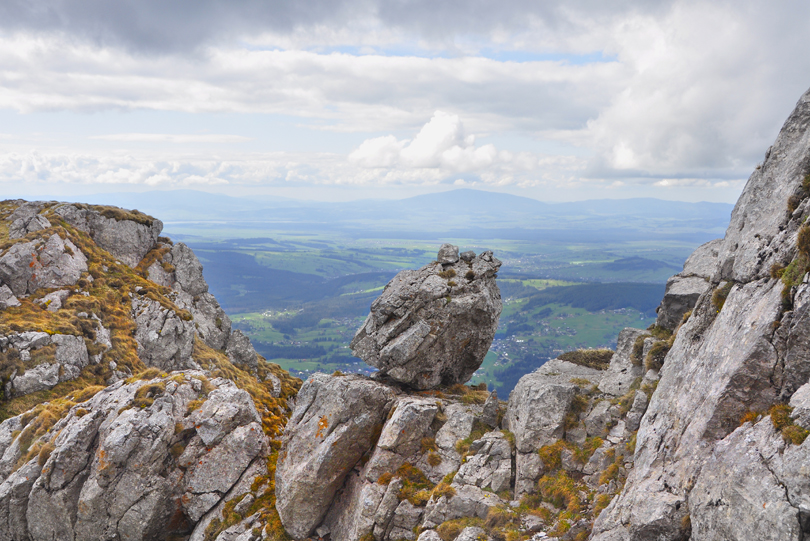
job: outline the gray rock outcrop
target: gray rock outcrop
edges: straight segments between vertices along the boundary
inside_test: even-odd
[[[617,341],[617,349],[611,360],[607,370],[599,381],[599,391],[615,396],[621,396],[625,394],[636,379],[643,376],[644,372],[643,362],[640,358],[638,363],[633,362],[632,355],[635,342],[641,336],[647,334],[645,330],[633,328],[626,328],[620,332]]]
[[[710,279],[716,270],[719,253],[723,241],[719,238],[701,245],[685,262],[683,271],[671,277],[667,282],[664,298],[657,310],[658,314],[656,322],[657,326],[674,331],[681,322],[685,313],[693,309],[700,295],[711,289]]]
[[[0,337],[0,351],[7,352],[12,348],[20,359],[24,370],[14,370],[9,376],[5,386],[5,398],[9,398],[33,393],[38,391],[51,389],[61,382],[77,379],[81,374],[82,369],[90,364],[90,360],[84,338],[77,336],[58,334],[50,335],[44,332],[29,331]],[[52,354],[36,363],[32,357],[37,351],[48,346],[52,347]]]
[[[189,412],[186,405],[200,397],[202,373],[190,373],[185,376],[114,385],[100,392],[87,402],[77,405],[47,433],[38,440],[49,451],[24,462],[20,469],[2,474],[0,491],[0,538],[41,541],[53,539],[156,539],[188,531],[204,513],[215,506],[236,485],[253,462],[266,452],[260,418],[249,396],[226,380],[211,380],[214,390],[208,394],[202,408]],[[0,423],[0,454],[5,459],[19,457],[19,429],[27,424],[19,416]],[[209,427],[204,434],[196,430],[197,425]]]
[[[163,307],[159,302],[146,297],[135,296],[132,301],[132,316],[136,324],[135,338],[138,346],[138,356],[145,365],[157,367],[165,371],[199,368],[191,357],[195,333],[193,321],[187,321],[182,318],[173,310]]]
[[[29,233],[45,229],[51,227],[51,223],[43,216],[40,213],[45,205],[44,202],[39,201],[37,202],[26,202],[19,206],[12,214],[9,219],[11,223],[9,226],[8,239],[16,239],[24,237]]]
[[[711,288],[700,295],[690,318],[681,326],[661,370],[660,379],[638,430],[634,463],[623,492],[600,515],[594,525],[593,539],[603,541],[657,539],[663,540],[750,539],[802,539],[806,516],[803,506],[810,493],[799,457],[806,446],[780,443],[767,418],[753,427],[739,424],[745,412],[762,412],[781,401],[788,402],[810,375],[806,353],[807,319],[804,313],[807,284],[790,287],[771,277],[772,270],[788,264],[797,256],[797,237],[810,205],[801,183],[808,171],[806,150],[810,144],[810,91],[802,97],[762,163],[751,176],[733,212],[724,240],[713,245],[719,256],[699,256],[703,274],[711,276]],[[712,293],[727,280],[730,288],[723,304],[712,303]]]
[[[489,432],[480,439],[473,442],[470,450],[473,454],[462,464],[454,479],[454,483],[462,485],[473,485],[483,489],[489,489],[496,493],[507,490],[511,487],[512,475],[512,451],[509,443],[502,433],[494,432]]]
[[[394,401],[394,393],[386,386],[361,377],[351,376],[333,377],[316,373],[306,381],[299,392],[295,409],[286,429],[276,469],[276,486],[277,508],[286,531],[296,539],[302,539],[310,535],[321,522],[349,472],[372,446]]]
[[[9,287],[15,296],[20,297],[33,293],[40,288],[52,288],[74,285],[88,268],[86,256],[68,239],[62,239],[58,234],[53,234],[45,241],[38,239],[27,242],[18,242],[0,256],[0,280]]]
[[[248,337],[244,335],[239,329],[233,331],[228,341],[226,352],[231,362],[237,365],[249,368],[255,370],[257,367],[257,354]]]
[[[595,384],[599,382],[604,372],[556,359],[544,363],[542,367],[533,372],[522,377],[510,395],[505,420],[509,430],[514,433],[516,442],[516,467],[515,490],[517,495],[533,491],[535,482],[540,475],[542,466],[537,451],[540,447],[551,444],[565,436],[565,419],[571,407],[572,402],[581,385],[573,380],[585,380]]]
[[[84,205],[70,204],[62,204],[53,208],[53,212],[60,216],[64,221],[82,231],[88,233],[96,244],[130,267],[135,267],[155,245],[163,226],[162,221],[155,219],[142,220],[149,223],[144,223],[130,219],[118,219],[114,217],[106,217],[99,211]]]
[[[208,291],[209,287],[203,276],[202,265],[191,249],[183,243],[177,243],[163,257],[161,261],[155,261],[147,270],[149,279],[165,287],[169,287],[175,290],[171,297],[177,306],[191,312],[197,334],[213,349],[222,350],[228,347],[231,336],[232,325],[230,319],[221,307],[215,297]],[[252,346],[237,335],[234,340],[235,357],[240,363],[255,367],[255,362],[251,361],[248,349],[252,350]],[[171,270],[165,270],[164,264]]]
[[[5,309],[10,307],[19,306],[20,302],[7,285],[3,284],[4,285],[0,285],[0,309]]]
[[[387,285],[381,296],[372,303],[370,314],[351,342],[351,347],[354,354],[392,379],[418,389],[431,389],[441,384],[465,383],[480,366],[494,336],[502,306],[495,276],[501,264],[490,252],[484,252],[468,262],[458,257],[457,251],[443,246],[441,258],[449,263],[434,262],[418,270],[402,271]]]

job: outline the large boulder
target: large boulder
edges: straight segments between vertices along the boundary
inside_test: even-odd
[[[27,202],[22,204],[13,212],[9,218],[10,223],[8,231],[8,239],[14,239],[21,238],[25,236],[29,233],[44,229],[51,227],[51,223],[43,216],[40,213],[45,205],[44,202],[38,201],[36,202]]]
[[[418,389],[430,389],[442,385],[466,382],[480,366],[494,338],[502,305],[495,277],[501,263],[488,250],[475,257],[459,258],[457,251],[444,246],[440,254],[443,263],[436,261],[418,270],[403,270],[387,285],[381,296],[372,303],[370,314],[351,342],[353,353],[392,379]]]
[[[53,212],[60,216],[63,220],[76,228],[89,234],[96,244],[130,267],[135,267],[155,245],[163,226],[161,221],[133,211],[127,211],[113,207],[105,207],[100,210],[85,205],[71,204],[62,204],[53,208]]]
[[[276,468],[276,506],[285,529],[295,539],[307,538],[321,522],[331,505],[335,495],[348,474],[364,454],[372,448],[380,434],[387,415],[395,400],[394,392],[388,387],[360,376],[332,376],[316,373],[305,382],[298,394],[295,410],[286,428]]]

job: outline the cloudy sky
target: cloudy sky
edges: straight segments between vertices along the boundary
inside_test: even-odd
[[[163,189],[197,189],[237,195],[265,194],[318,199],[401,197],[462,186],[513,193],[548,201],[635,197],[733,202],[810,81],[810,2],[729,1],[397,0],[3,0],[0,4],[0,190],[7,195],[42,196]]]

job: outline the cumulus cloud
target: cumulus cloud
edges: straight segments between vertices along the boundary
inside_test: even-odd
[[[808,81],[810,35],[803,26],[810,15],[810,4],[793,0],[775,5],[750,0],[705,2],[695,0],[598,2],[594,0],[567,2],[504,1],[496,7],[482,0],[460,1],[315,0],[308,2],[181,0],[170,5],[156,0],[0,2],[0,107],[22,112],[132,110],[184,112],[200,115],[261,113],[297,117],[310,129],[395,135],[368,138],[347,157],[316,152],[267,156],[243,155],[216,163],[192,156],[179,164],[157,153],[128,161],[75,148],[68,155],[44,151],[37,160],[23,152],[7,156],[6,179],[17,166],[23,177],[78,179],[82,163],[88,176],[100,181],[143,182],[280,182],[348,184],[447,183],[571,186],[599,183],[621,189],[640,184],[666,189],[676,186],[737,188],[770,143]],[[243,135],[159,135],[136,132],[95,137],[120,143],[239,143]],[[472,134],[514,134],[524,142],[518,149],[477,143]]]
[[[521,176],[534,174],[539,160],[534,154],[526,152],[516,154],[505,151],[499,151],[491,144],[476,146],[474,134],[466,134],[459,116],[437,110],[432,117],[411,140],[398,140],[392,135],[367,139],[348,155],[348,163],[370,169],[386,169],[389,177],[393,172],[403,178],[416,172],[426,177],[443,179],[458,174],[472,174],[481,182],[489,184],[512,184]],[[466,184],[465,179],[456,179],[455,184]]]

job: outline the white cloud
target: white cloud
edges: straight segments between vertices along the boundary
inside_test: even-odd
[[[230,114],[295,116],[308,129],[358,133],[368,138],[345,158],[345,151],[261,154],[248,152],[214,158],[201,151],[181,157],[163,155],[163,143],[226,144],[255,140],[227,127],[210,130],[212,134],[170,135],[172,125],[123,127],[118,134],[87,135],[77,142],[67,136],[34,154],[21,149],[17,133],[0,134],[0,178],[44,181],[172,184],[224,182],[377,185],[454,183],[523,186],[592,186],[721,189],[733,192],[762,155],[807,83],[810,70],[810,34],[805,30],[810,4],[794,1],[775,4],[749,1],[597,2],[540,3],[509,0],[483,16],[488,5],[415,1],[401,4],[365,0],[359,4],[326,2],[317,14],[287,5],[284,22],[223,12],[213,3],[204,1],[178,36],[169,35],[167,21],[152,21],[162,42],[148,43],[150,33],[120,25],[115,18],[80,9],[46,23],[21,10],[0,35],[0,107],[23,112],[133,110],[186,113],[212,119]],[[127,158],[82,146],[90,138],[141,148],[152,144],[152,150]],[[138,4],[147,22],[159,9],[154,1]],[[63,13],[62,3],[49,2],[49,9]],[[480,144],[481,134],[491,135],[494,144]],[[213,24],[220,18],[233,26],[223,29]]]
[[[250,141],[251,138],[237,135],[217,134],[166,134],[144,133],[123,133],[119,134],[114,134],[95,136],[91,136],[90,139],[99,140],[130,142],[141,142],[194,143],[236,143]]]
[[[499,152],[493,144],[475,145],[476,135],[466,133],[459,116],[437,110],[412,140],[398,140],[392,135],[367,139],[347,157],[349,164],[369,169],[386,169],[385,174],[376,173],[376,178],[396,178],[400,179],[417,178],[446,179],[455,175],[467,173],[476,177],[482,183],[499,185],[512,184],[519,180],[531,182],[529,178],[537,173],[538,157],[530,152],[513,153],[506,151]],[[367,179],[374,178],[375,173],[363,175]],[[455,184],[466,183],[465,179],[456,179]]]

